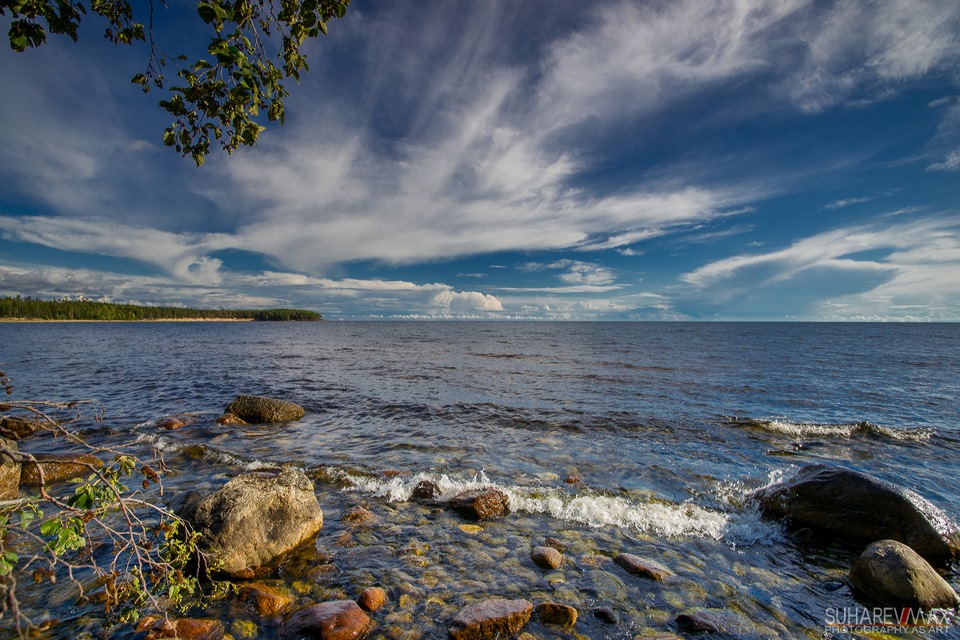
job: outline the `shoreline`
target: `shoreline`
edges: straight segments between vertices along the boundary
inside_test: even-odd
[[[31,318],[0,318],[0,322],[41,323],[134,323],[157,322],[251,322],[256,320],[253,318],[156,318],[136,320],[96,320],[74,319],[53,319]]]

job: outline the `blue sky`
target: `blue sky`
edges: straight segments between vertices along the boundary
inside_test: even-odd
[[[81,27],[79,45],[62,38],[29,53],[0,52],[0,295],[78,296],[120,302],[236,308],[294,306],[341,318],[524,318],[595,320],[960,320],[960,2],[938,1],[677,0],[650,2],[354,0],[346,18],[331,25],[330,35],[308,45],[311,70],[286,102],[287,124],[264,131],[258,148],[212,157],[199,169],[160,144],[166,114],[128,80],[146,64],[145,48],[115,49],[92,20]],[[210,34],[185,28],[183,0],[158,19],[157,38],[170,49]]]

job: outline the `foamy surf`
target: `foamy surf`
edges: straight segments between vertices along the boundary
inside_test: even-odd
[[[574,492],[556,487],[531,487],[501,484],[491,481],[483,472],[467,479],[453,478],[445,474],[434,475],[422,473],[407,477],[384,478],[354,474],[341,469],[328,469],[326,476],[346,484],[345,491],[357,491],[394,502],[408,502],[419,482],[430,481],[439,488],[438,502],[444,502],[463,492],[483,488],[495,488],[507,494],[512,512],[543,514],[560,521],[579,524],[594,528],[613,527],[668,538],[688,537],[713,539],[733,545],[744,545],[767,542],[776,533],[762,522],[757,514],[749,509],[728,513],[703,507],[692,502],[674,503],[654,500],[641,502],[617,495],[608,495],[590,490]]]
[[[731,418],[726,424],[741,427],[753,428],[795,438],[838,438],[867,437],[886,438],[899,441],[926,441],[936,432],[931,428],[919,428],[897,429],[865,422],[832,424],[826,423],[801,423],[778,419]]]

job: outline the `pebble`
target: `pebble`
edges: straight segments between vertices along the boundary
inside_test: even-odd
[[[545,546],[536,546],[531,552],[531,560],[538,566],[545,569],[557,569],[563,564],[563,555],[554,548]]]
[[[619,623],[619,620],[613,610],[607,607],[594,608],[592,613],[595,618],[606,624],[615,625]]]
[[[362,592],[358,599],[358,604],[364,611],[371,612],[377,611],[385,605],[387,601],[387,595],[385,589],[378,587],[369,587]]]
[[[568,627],[574,626],[577,620],[578,612],[574,607],[567,605],[549,602],[538,604],[535,608],[536,613],[542,623]]]
[[[622,553],[614,558],[614,562],[630,573],[641,577],[648,578],[658,581],[662,581],[675,575],[673,572],[658,562],[627,553]]]

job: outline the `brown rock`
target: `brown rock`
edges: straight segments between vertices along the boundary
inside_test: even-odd
[[[137,633],[146,632],[145,640],[158,640],[162,638],[177,638],[181,640],[222,640],[225,635],[225,630],[221,621],[209,619],[192,619],[188,618],[167,621],[157,616],[146,616],[141,619],[136,628]]]
[[[631,554],[626,553],[622,553],[614,558],[614,562],[630,573],[638,576],[652,579],[658,581],[662,581],[675,575],[673,572],[658,562]]]
[[[556,603],[542,603],[537,605],[535,609],[539,618],[542,623],[568,627],[574,626],[577,620],[578,613],[576,609],[570,606]]]
[[[186,618],[178,620],[174,623],[177,638],[181,640],[221,640],[225,634],[225,630],[222,624],[219,620],[204,619],[192,619]]]
[[[262,617],[270,617],[279,613],[294,602],[294,598],[284,589],[261,583],[247,583],[240,589],[239,597],[246,602]]]
[[[531,552],[531,560],[540,567],[546,569],[555,569],[561,566],[563,562],[563,555],[554,548],[545,546],[536,546]]]
[[[221,562],[220,571],[231,576],[248,579],[269,574],[279,561],[304,544],[314,540],[323,523],[323,516],[315,494],[313,484],[301,470],[285,469],[277,473],[246,473],[233,478],[221,488],[199,500],[187,503],[178,514],[190,523],[200,535],[199,546]]]
[[[489,599],[464,607],[451,622],[448,630],[451,640],[482,640],[517,634],[528,621],[533,610],[533,604],[526,600]]]
[[[386,604],[387,600],[387,595],[385,590],[379,587],[369,587],[363,591],[358,599],[358,605],[364,610],[368,612],[373,612],[378,610]]]
[[[174,417],[169,417],[159,422],[158,426],[167,429],[172,430],[179,429],[185,426],[184,422]]]
[[[441,495],[441,491],[437,483],[430,480],[421,480],[415,487],[412,492],[411,497],[418,500],[434,501]]]
[[[324,640],[349,640],[363,637],[372,626],[372,621],[353,600],[339,600],[310,605],[295,612],[287,620],[284,627],[288,633],[305,635]]]
[[[562,553],[566,551],[567,547],[565,543],[558,539],[551,537],[549,537],[544,540],[543,546],[549,547],[557,550]]]
[[[51,484],[82,475],[90,473],[92,468],[98,468],[103,466],[103,462],[97,457],[86,454],[36,454],[37,463],[23,461],[21,473],[20,483],[27,485],[41,485],[41,469],[44,484]]]
[[[231,413],[249,423],[266,423],[301,419],[305,414],[304,408],[294,403],[268,397],[240,395],[225,408],[225,413]]]
[[[11,416],[0,419],[0,437],[4,437],[13,440],[19,440],[32,434],[41,429],[45,423],[38,420],[32,420],[15,416]]]
[[[12,440],[0,437],[0,500],[10,500],[18,498],[21,473],[21,465],[19,461],[17,443]]]
[[[222,425],[228,426],[233,425],[244,425],[249,424],[232,413],[227,412],[222,415],[216,419],[216,423]]]
[[[498,489],[489,488],[464,492],[451,499],[449,504],[451,508],[463,517],[472,520],[477,520],[500,517],[509,513],[509,499],[507,495]]]
[[[368,524],[375,520],[375,514],[362,506],[354,506],[344,511],[341,518],[346,522],[353,524]]]
[[[884,605],[893,606],[917,607],[923,609],[952,608],[960,604],[960,598],[954,589],[918,554],[908,546],[894,540],[882,540],[869,545],[855,562],[849,574],[850,581],[866,595]]]

